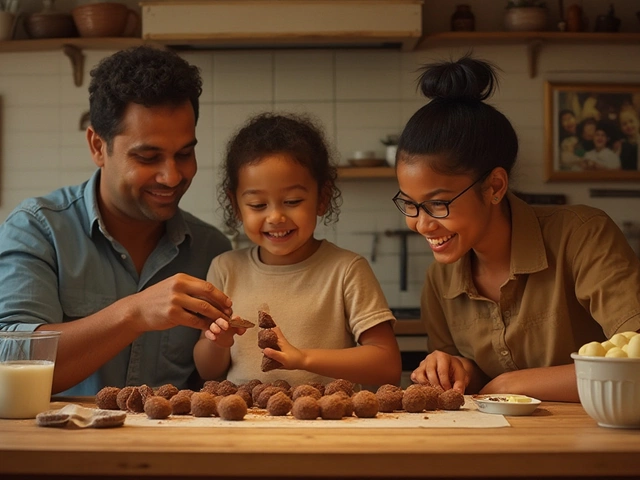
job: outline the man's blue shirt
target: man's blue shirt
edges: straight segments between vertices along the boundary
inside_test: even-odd
[[[177,273],[185,273],[204,280],[211,261],[216,255],[230,249],[230,242],[218,229],[183,211],[167,222],[165,234],[147,260],[139,276],[126,250],[108,234],[101,220],[96,195],[100,174],[98,170],[88,181],[80,185],[61,188],[43,197],[27,199],[18,206],[0,227],[0,330],[33,331],[40,325],[67,322],[94,314],[120,299],[136,293]],[[180,326],[163,331],[146,332],[87,379],[63,393],[67,395],[93,395],[104,386],[147,385],[154,387],[169,383],[183,389],[194,372],[193,348],[200,335],[200,330]]]

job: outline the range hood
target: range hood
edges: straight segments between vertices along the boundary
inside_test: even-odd
[[[317,48],[390,48],[412,51],[422,36],[422,0],[179,0],[141,1],[143,39],[178,48],[210,49]]]

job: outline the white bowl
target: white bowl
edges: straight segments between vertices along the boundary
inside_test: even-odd
[[[640,428],[640,358],[618,358],[587,356],[572,353],[576,370],[577,384],[580,401],[587,414],[595,420],[599,426],[617,428]]]
[[[484,413],[499,414],[510,416],[522,416],[532,414],[541,403],[541,401],[532,397],[516,394],[489,394],[485,395],[473,395],[472,398],[478,407],[478,410]]]

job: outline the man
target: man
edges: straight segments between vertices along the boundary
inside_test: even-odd
[[[195,129],[202,83],[198,69],[171,52],[143,46],[115,53],[101,61],[91,73],[90,94],[90,124],[86,134],[92,158],[99,170],[82,185],[61,188],[44,197],[28,199],[20,204],[0,227],[0,330],[61,330],[52,391],[73,395],[93,395],[104,386],[147,385],[155,387],[169,382],[184,389],[195,369],[191,352],[201,332],[214,320],[231,314],[231,300],[204,280],[212,258],[231,247],[223,233],[177,207],[197,171]]]

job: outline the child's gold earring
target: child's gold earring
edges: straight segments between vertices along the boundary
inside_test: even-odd
[[[494,198],[493,196],[493,203],[496,204],[499,202],[499,197],[495,196]]]

